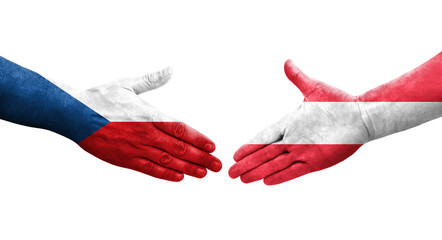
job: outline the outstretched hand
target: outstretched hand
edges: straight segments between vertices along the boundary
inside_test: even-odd
[[[357,151],[360,146],[370,140],[370,135],[363,120],[364,110],[356,97],[334,87],[308,77],[295,66],[289,59],[285,64],[285,72],[289,80],[297,86],[304,96],[304,102],[293,112],[260,133],[246,144],[239,148],[234,155],[235,164],[229,170],[230,177],[235,178],[240,177],[244,184],[264,179],[264,183],[268,185],[279,184],[312,172],[324,169],[334,165],[344,160]]]
[[[155,89],[165,84],[171,78],[171,69],[167,69],[141,77],[124,79],[83,91],[77,91],[65,86],[60,87],[97,113],[96,117],[91,115],[89,124],[93,125],[105,118],[109,122],[94,133],[78,143],[87,152],[109,163],[141,172],[155,177],[172,181],[182,181],[184,174],[203,179],[207,172],[206,168],[216,172],[220,171],[222,164],[217,158],[210,154],[215,150],[215,144],[207,137],[185,124],[165,115],[139,97],[138,94]]]

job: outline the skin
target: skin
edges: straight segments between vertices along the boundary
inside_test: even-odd
[[[234,156],[235,163],[229,170],[230,177],[235,178],[240,177],[242,182],[247,183],[263,180],[265,184],[272,185],[279,184],[297,178],[306,174],[330,167],[346,159],[359,149],[363,144],[376,139],[414,127],[442,116],[442,52],[427,62],[394,80],[369,91],[359,96],[354,96],[332,86],[311,78],[298,69],[291,60],[287,61],[284,67],[288,79],[297,86],[305,97],[303,102],[296,110],[263,131],[237,150]]]
[[[221,161],[211,154],[215,149],[215,144],[208,138],[191,127],[164,114],[138,96],[140,94],[160,87],[167,83],[171,76],[171,68],[136,78],[126,78],[86,90],[80,91],[58,84],[62,88],[111,122],[78,144],[84,149],[84,150],[101,159],[111,164],[135,170],[154,177],[171,181],[181,181],[185,175],[201,178],[207,175],[207,169],[217,172],[221,170],[222,166]]]
[[[181,181],[185,175],[201,178],[207,175],[207,169],[217,172],[222,168],[221,162],[211,154],[215,149],[215,144],[208,138],[191,127],[164,114],[142,99],[138,95],[162,86],[169,81],[171,74],[170,68],[140,77],[122,79],[85,90],[78,90],[54,81],[50,81],[39,74],[18,65],[0,56],[0,118],[18,124],[50,130],[72,140],[86,151],[104,161],[118,166],[135,170],[154,177],[172,181]]]
[[[334,165],[345,159],[355,152],[361,145],[370,139],[356,97],[334,87],[310,78],[301,72],[292,62],[288,61],[285,66],[285,70],[288,77],[301,91],[305,98],[303,103],[294,111],[260,133],[236,151],[233,158],[237,163],[232,166],[229,171],[230,177],[235,178],[240,177],[244,184],[264,179],[264,183],[268,185],[278,184],[301,176],[311,172],[317,171]],[[321,100],[333,102],[345,101],[351,103],[339,105],[340,110],[336,111],[337,104],[324,104]],[[347,142],[360,144],[346,144],[330,147],[322,143],[345,143]]]

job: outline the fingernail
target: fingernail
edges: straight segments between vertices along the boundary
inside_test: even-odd
[[[200,178],[202,178],[206,176],[207,172],[207,171],[206,169],[198,168],[196,171],[196,176]]]
[[[222,167],[222,164],[220,162],[214,161],[216,162],[212,162],[211,166],[211,170],[215,171],[216,172],[220,171]]]
[[[249,179],[245,177],[241,176],[240,179],[243,183],[247,184],[252,182],[251,179]]]
[[[179,181],[183,180],[184,176],[182,173],[175,173],[174,175],[174,179],[177,181]]]
[[[228,172],[229,176],[233,179],[234,179],[239,176],[236,175],[236,174],[234,170],[235,169],[231,167]]]
[[[204,149],[205,147],[205,150],[209,152],[213,152],[215,149],[215,145],[210,143],[206,143],[208,144],[205,144]]]

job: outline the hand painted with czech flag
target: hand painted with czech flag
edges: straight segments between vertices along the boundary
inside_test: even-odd
[[[76,90],[64,85],[52,82],[29,70],[0,57],[0,97],[2,101],[0,105],[0,118],[23,125],[47,129],[69,138],[75,142],[87,152],[109,163],[141,172],[159,178],[171,181],[182,181],[184,174],[199,178],[203,178],[207,173],[207,169],[217,172],[221,170],[222,165],[220,161],[210,153],[215,150],[215,144],[205,136],[185,124],[165,115],[140,98],[138,94],[155,89],[165,84],[171,78],[171,68],[141,77],[123,79],[83,91]]]
[[[171,77],[171,68],[138,78],[130,79],[124,79],[108,84],[81,92],[77,95],[79,100],[89,106],[110,122],[94,133],[79,143],[82,148],[93,155],[103,160],[118,166],[129,168],[155,177],[173,181],[182,181],[184,174],[203,179],[207,172],[206,168],[216,172],[220,171],[222,166],[221,162],[211,154],[215,149],[215,144],[207,137],[190,127],[163,114],[136,95],[159,87],[166,83]]]

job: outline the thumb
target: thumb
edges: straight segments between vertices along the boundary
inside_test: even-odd
[[[140,94],[160,87],[167,83],[171,77],[172,75],[172,68],[170,67],[165,68],[165,69],[139,77],[120,80],[120,84],[133,90],[136,94]]]
[[[312,91],[315,86],[316,81],[311,79],[311,78],[306,75],[305,75],[290,59],[285,62],[284,69],[285,73],[287,77],[302,93],[305,97]]]

